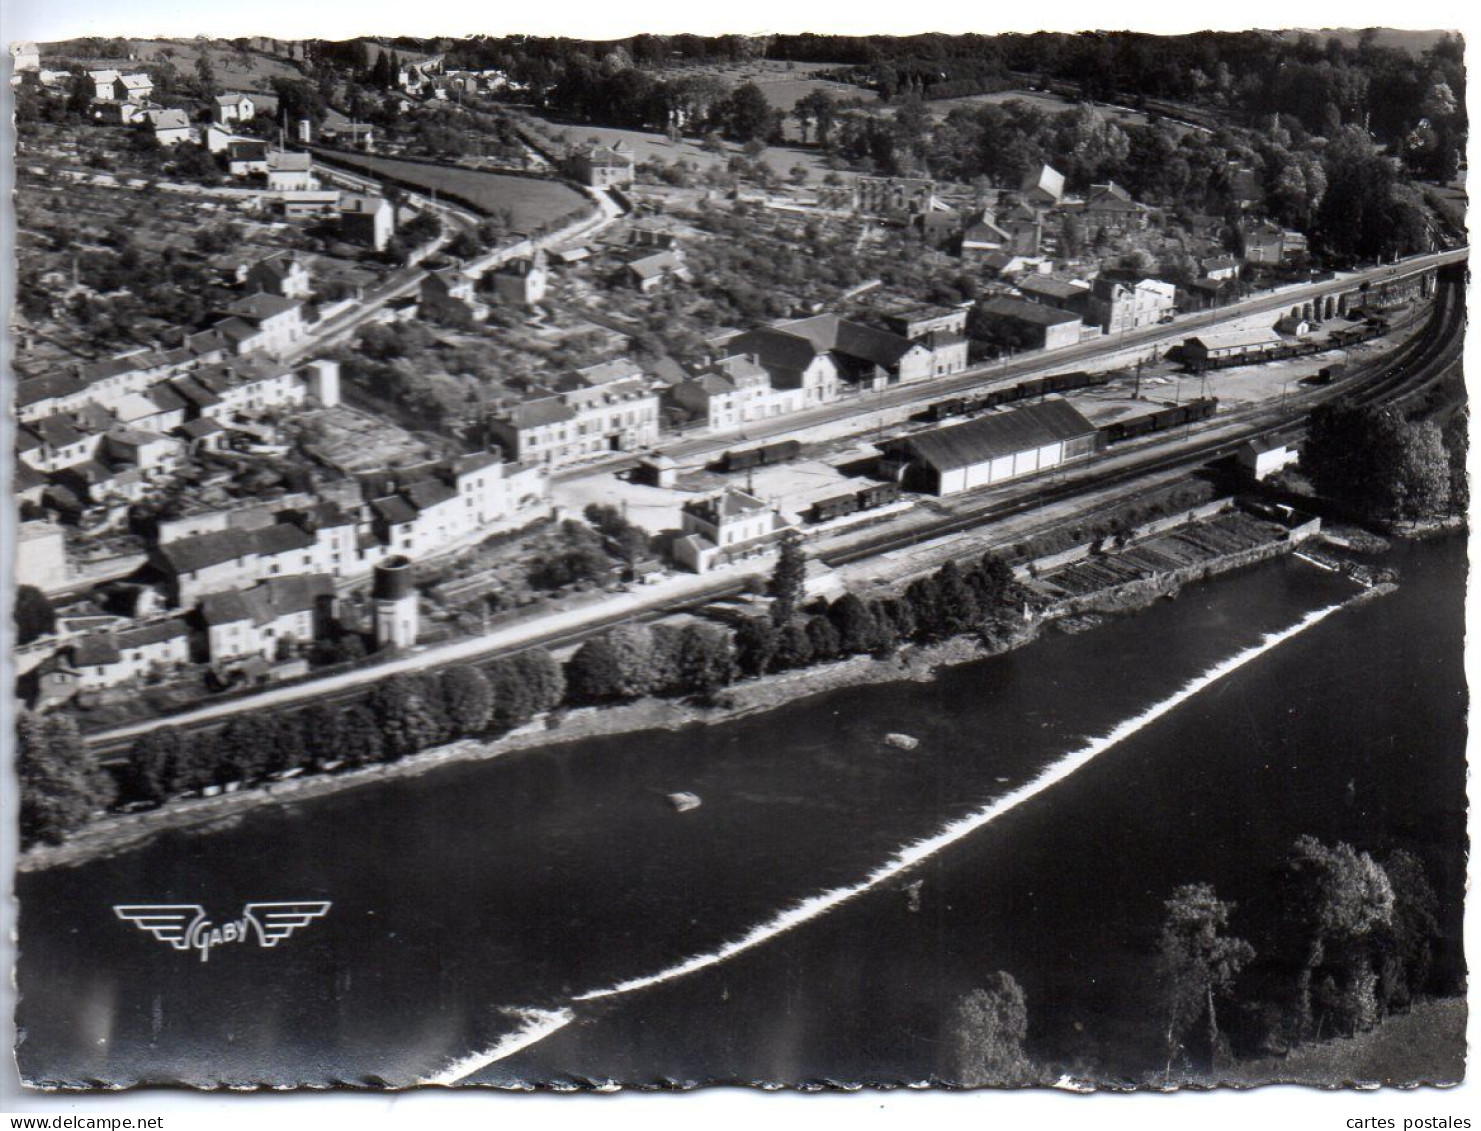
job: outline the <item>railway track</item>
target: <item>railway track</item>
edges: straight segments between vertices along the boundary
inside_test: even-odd
[[[1088,487],[1113,487],[1174,470],[1191,470],[1231,455],[1252,438],[1299,433],[1301,420],[1314,405],[1347,396],[1358,404],[1403,403],[1437,382],[1461,356],[1465,321],[1464,270],[1452,268],[1442,275],[1440,293],[1423,331],[1382,358],[1362,365],[1330,389],[1324,389],[1291,410],[1249,409],[1249,426],[1175,452],[1158,454],[1149,446],[1148,457],[1110,471],[1090,462],[1077,474],[1016,498],[1002,501],[901,534],[885,536],[819,557],[825,564],[836,567],[1006,519],[1074,496]],[[571,629],[556,631],[488,655],[429,664],[425,671],[462,663],[480,666],[536,648],[560,650],[621,623],[645,623],[742,593],[747,585],[737,582],[695,595],[680,597],[639,612],[614,614]],[[138,734],[104,735],[88,740],[90,751],[98,764],[120,763]],[[366,683],[303,697],[301,704],[346,705],[364,695]],[[214,731],[238,711],[230,710],[212,718],[174,724],[188,731]],[[257,697],[243,696],[241,709],[250,709]],[[169,718],[159,720],[157,725],[172,725]]]
[[[1337,385],[1304,402],[1295,420],[1292,413],[1260,407],[1250,411],[1251,425],[1237,433],[1108,472],[1096,470],[1095,463],[1087,464],[1083,471],[1030,496],[998,503],[899,535],[882,537],[821,558],[833,568],[1015,516],[1036,508],[1064,500],[1089,486],[1112,487],[1140,478],[1175,470],[1195,468],[1230,456],[1252,438],[1299,433],[1304,429],[1300,422],[1314,405],[1346,397],[1359,404],[1403,403],[1439,380],[1462,351],[1465,316],[1463,279],[1457,273],[1442,281],[1440,297],[1424,330],[1384,358],[1364,365]]]

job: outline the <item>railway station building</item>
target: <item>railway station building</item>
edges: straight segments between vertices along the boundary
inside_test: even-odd
[[[944,496],[1000,483],[1050,469],[1090,456],[1098,449],[1098,429],[1066,400],[1051,397],[1043,402],[892,440],[881,445],[880,473],[914,490]]]

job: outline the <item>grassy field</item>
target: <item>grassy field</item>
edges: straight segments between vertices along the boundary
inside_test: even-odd
[[[568,144],[582,144],[593,138],[606,146],[620,140],[633,152],[637,161],[670,165],[680,160],[689,161],[702,170],[728,162],[731,157],[741,152],[741,147],[727,142],[719,154],[706,151],[696,138],[686,137],[676,143],[659,133],[583,124],[572,124],[546,119],[558,137]],[[808,170],[807,184],[818,185],[829,171],[820,151],[789,146],[772,146],[761,158],[778,176],[786,177],[793,167],[800,165]],[[840,176],[849,181],[853,175],[842,171]],[[532,117],[542,117],[538,112],[528,111]]]
[[[476,170],[359,154],[341,154],[336,159],[341,163],[372,173],[386,174],[422,188],[456,196],[491,214],[501,210],[507,211],[516,230],[530,232],[592,208],[587,198],[567,185],[557,181],[506,175]]]
[[[197,59],[204,50],[209,52],[217,82],[223,91],[242,91],[265,96],[260,102],[259,111],[271,114],[276,111],[276,99],[271,96],[271,78],[303,79],[303,72],[291,61],[253,51],[241,51],[227,44],[186,40],[141,40],[128,40],[134,60],[108,59],[92,59],[64,44],[44,52],[48,66],[56,58],[74,59],[92,67],[115,66],[126,69],[130,66],[169,63],[183,76],[194,76]]]
[[[1392,1016],[1371,1032],[1300,1047],[1285,1057],[1245,1061],[1221,1072],[1221,1083],[1248,1085],[1288,1082],[1332,1087],[1352,1083],[1395,1085],[1422,1083],[1457,1083],[1465,1077],[1465,1065],[1467,1005],[1462,997],[1421,1002],[1408,1014]]]

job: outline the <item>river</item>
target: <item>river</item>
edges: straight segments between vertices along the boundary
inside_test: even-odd
[[[1443,964],[1457,969],[1464,863],[1463,538],[1396,547],[1399,592],[1322,615],[1354,594],[1350,581],[1287,559],[1187,588],[1179,598],[1079,636],[1052,635],[1020,651],[946,671],[936,681],[843,689],[717,726],[572,742],[263,809],[216,830],[166,834],[115,857],[20,877],[20,1062],[27,1078],[55,1081],[406,1083],[429,1079],[508,1084],[529,1081],[916,1081],[949,1072],[944,1024],[952,1003],[994,969],[1010,970],[1029,996],[1031,1052],[1103,1079],[1135,1079],[1150,1066],[1142,1005],[1160,903],[1178,883],[1205,879],[1243,906],[1258,908],[1282,855],[1301,832],[1382,854],[1402,845],[1422,857],[1443,899]],[[116,919],[115,903],[199,903],[220,923],[260,900],[332,900],[330,912],[272,948],[221,945],[203,963]],[[989,811],[1049,769],[1091,749],[1082,766],[1000,814]],[[934,836],[910,870],[888,871],[900,850]],[[701,796],[701,808],[676,813],[665,795],[683,789]],[[908,753],[881,741],[892,730],[921,739]],[[751,932],[757,945],[726,952]]]

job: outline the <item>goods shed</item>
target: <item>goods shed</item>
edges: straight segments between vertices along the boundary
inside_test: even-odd
[[[885,442],[881,447],[881,471],[912,489],[939,495],[950,495],[1043,471],[1092,454],[1098,447],[1097,428],[1064,399],[1049,399],[1041,403],[984,416],[962,423]]]

